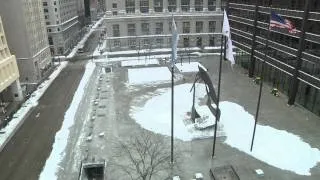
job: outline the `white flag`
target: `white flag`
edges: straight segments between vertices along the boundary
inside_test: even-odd
[[[172,57],[171,64],[173,67],[177,58],[177,49],[179,38],[179,36],[175,21],[174,22],[174,17],[172,23],[172,29],[171,27],[172,31]]]
[[[227,42],[226,53],[226,59],[230,61],[232,66],[234,63],[235,65],[235,62],[233,54],[233,47],[231,37],[229,38],[227,38]]]
[[[227,37],[227,41],[226,45],[227,43],[226,50],[226,59],[230,61],[232,66],[235,62],[233,54],[233,47],[231,37],[230,27],[227,15],[225,9],[224,11],[224,16],[223,21],[222,34]]]
[[[231,36],[230,31],[230,27],[227,15],[225,10],[224,9],[224,14],[223,18],[224,16],[223,21],[222,34],[225,36],[229,37]]]

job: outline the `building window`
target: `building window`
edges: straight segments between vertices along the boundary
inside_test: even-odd
[[[203,11],[203,0],[195,0],[195,11]]]
[[[47,13],[48,13],[48,9],[44,9],[44,12]]]
[[[134,39],[129,39],[128,42],[128,46],[132,49],[134,49],[136,46],[136,40]]]
[[[163,46],[164,40],[162,38],[158,38],[157,40],[156,38],[156,46],[160,48]]]
[[[47,2],[43,2],[43,6],[47,6],[49,4]]]
[[[150,40],[148,39],[143,39],[143,43],[142,41],[143,45],[143,47],[146,48],[150,48]]]
[[[135,1],[133,0],[126,0],[125,3],[126,9],[126,13],[135,13]]]
[[[183,41],[184,47],[189,47],[189,39],[190,38],[186,37],[182,39],[184,40]]]
[[[216,9],[216,0],[208,0],[208,11],[215,11]]]
[[[197,37],[197,39],[196,43],[197,47],[202,47],[202,38],[201,37]]]
[[[50,22],[46,22],[46,25],[50,25]]]
[[[175,12],[176,10],[176,0],[168,0],[168,11],[171,12]]]
[[[135,24],[128,24],[127,29],[128,27],[127,31],[128,29],[128,36],[135,36],[136,34]]]
[[[214,21],[209,21],[209,32],[212,32],[210,33],[215,32],[216,26],[216,22]]]
[[[54,5],[56,5],[56,1],[54,1]]]
[[[190,22],[183,22],[183,33],[190,33]]]
[[[112,14],[114,16],[118,15],[117,14],[117,11],[113,11]]]
[[[154,0],[154,11],[157,12],[162,12],[163,10],[163,0]]]
[[[45,15],[45,19],[49,19],[49,15]]]
[[[48,39],[49,45],[53,45],[53,40],[51,36],[49,36]]]
[[[149,33],[149,23],[142,23],[141,26],[142,31],[142,35],[148,35]]]
[[[143,13],[148,13],[149,11],[149,0],[140,0],[140,12]]]
[[[119,37],[120,35],[120,31],[119,24],[115,24],[114,26],[113,24],[113,37]]]
[[[112,3],[112,8],[117,8],[117,3]]]
[[[209,46],[215,46],[215,38],[212,36],[210,36],[209,41]]]
[[[197,21],[196,24],[196,33],[202,33],[203,31],[203,22],[201,21]]]
[[[114,47],[118,48],[121,47],[121,44],[120,40],[114,40]]]
[[[55,8],[55,12],[57,12],[57,8]]]
[[[156,25],[155,34],[159,34],[163,33],[163,23],[156,23]]]
[[[190,8],[190,0],[181,0],[181,10],[184,12],[189,12]]]
[[[47,28],[47,32],[51,32],[53,31],[49,28],[48,30]]]

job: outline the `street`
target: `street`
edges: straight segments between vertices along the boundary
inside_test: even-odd
[[[64,114],[70,103],[81,79],[84,69],[85,61],[82,62],[70,63],[61,73],[45,93],[39,101],[39,105],[35,108],[18,131],[16,133],[0,154],[0,162],[1,166],[0,171],[0,179],[7,180],[5,179],[17,180],[28,179],[33,180],[37,179],[40,172],[51,150],[55,135],[55,133],[59,130],[64,117]]]
[[[34,108],[21,127],[12,138],[0,154],[0,162],[1,166],[0,171],[0,179],[23,180],[28,179],[32,180],[37,179],[51,151],[56,132],[60,129],[65,113],[71,102],[74,94],[83,75],[86,61],[81,61],[73,62],[69,62],[68,66],[64,69],[48,89],[39,101],[39,105],[35,108]],[[80,54],[89,57],[84,59],[90,59],[89,55],[93,53],[97,45],[100,32],[95,30],[88,39],[85,46],[85,54]]]

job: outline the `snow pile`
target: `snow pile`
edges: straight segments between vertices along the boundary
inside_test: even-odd
[[[121,61],[121,66],[124,67],[133,66],[137,66],[146,65],[144,66],[151,65],[158,65],[159,63],[157,59],[141,59],[139,60],[131,60]]]
[[[170,48],[155,48],[153,49],[148,49],[132,50],[120,51],[108,52],[109,55],[114,55],[131,54],[136,54],[140,53],[138,54],[151,53],[169,53],[173,50]],[[198,47],[190,47],[188,48],[178,48],[178,51],[195,50],[194,51],[198,50],[198,51],[202,49]]]
[[[203,48],[205,49],[203,50],[212,50],[221,49],[221,47],[219,46],[207,46]]]
[[[198,67],[199,65],[203,67],[200,63],[196,62],[191,62],[189,63],[176,63],[175,65],[180,72],[197,72],[199,71]]]
[[[59,74],[67,65],[68,62],[61,62],[61,63],[57,68],[49,77],[49,78],[39,85],[38,89],[32,93],[30,97],[27,101],[23,103],[20,109],[14,114],[12,119],[6,127],[1,130],[1,131],[5,133],[1,134],[0,135],[0,147],[3,146],[7,139],[8,138],[15,132],[15,130],[19,124],[23,121],[28,112],[34,107],[38,105],[38,100],[40,99],[47,89]]]
[[[155,67],[151,68],[144,68],[128,69],[128,76],[129,84],[132,85],[137,85],[155,83],[162,83],[168,81],[168,83],[171,79],[171,73],[167,67]]]
[[[87,63],[85,72],[75,93],[73,97],[73,99],[70,106],[66,112],[65,114],[63,123],[61,129],[56,133],[55,140],[51,153],[45,164],[41,173],[39,177],[40,180],[45,180],[49,179],[52,180],[57,179],[56,173],[57,173],[59,167],[59,163],[61,162],[65,155],[64,151],[67,145],[67,142],[69,134],[69,128],[74,124],[75,116],[76,113],[89,80],[95,68],[95,64],[91,62]]]
[[[155,92],[153,97],[147,101],[143,107],[131,106],[130,115],[139,124],[144,128],[153,132],[169,136],[171,135],[171,88],[162,88],[164,89],[159,89]],[[177,85],[174,90],[175,92],[174,100],[175,104],[174,115],[174,136],[179,139],[186,141],[198,138],[204,138],[213,136],[213,131],[209,129],[210,130],[197,130],[194,126],[190,121],[190,116],[186,114],[191,111],[192,103],[192,99],[193,93],[189,92],[193,84],[183,84],[181,85]],[[205,87],[203,84],[196,84],[196,104],[198,104],[201,98],[206,94]],[[203,110],[202,106],[196,109],[201,109],[199,113],[201,117],[202,116],[208,115],[210,120],[215,121],[215,119],[210,115],[209,111]],[[205,112],[209,114],[201,114]],[[135,102],[134,104],[139,104]]]
[[[159,55],[153,55],[134,57],[113,57],[111,58],[106,56],[105,58],[95,59],[94,58],[94,62],[113,62],[130,61],[134,60],[141,61],[149,61],[153,60],[152,61],[167,58],[168,60],[171,55],[172,54],[170,54],[163,54]],[[109,51],[108,53],[110,53]],[[125,54],[124,52],[123,54]]]
[[[317,148],[312,148],[309,144],[305,142],[298,136],[283,130],[278,130],[269,126],[256,125],[256,134],[252,153],[250,152],[250,148],[254,124],[254,118],[252,115],[245,111],[243,107],[237,104],[229,102],[221,102],[220,106],[221,110],[221,122],[223,125],[227,138],[225,143],[242,151],[270,165],[280,168],[280,169],[292,171],[300,175],[310,175],[310,169],[316,165],[320,160],[320,152]]]

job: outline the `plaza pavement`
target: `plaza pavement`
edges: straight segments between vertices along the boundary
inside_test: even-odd
[[[78,110],[78,115],[72,128],[67,147],[66,156],[62,162],[58,175],[59,179],[75,179],[78,175],[79,168],[82,161],[97,161],[103,159],[107,161],[113,157],[114,143],[120,140],[125,140],[137,134],[141,130],[141,126],[134,121],[130,116],[130,105],[135,97],[143,95],[147,95],[160,87],[170,87],[170,84],[164,84],[157,86],[128,88],[126,84],[128,79],[127,68],[123,68],[119,67],[119,62],[112,62],[112,64],[102,63],[97,63],[97,67],[92,76],[88,87]],[[180,140],[175,140],[175,149],[180,149],[183,161],[179,162],[180,170],[173,173],[180,175],[181,179],[191,179],[194,173],[200,172],[204,174],[205,179],[209,179],[209,168],[227,165],[232,165],[242,180],[248,180],[255,179],[296,180],[305,179],[316,180],[320,179],[320,165],[315,166],[311,171],[311,176],[301,176],[289,171],[282,170],[267,164],[223,143],[225,137],[219,137],[216,146],[216,155],[213,159],[211,158],[213,138],[184,142]],[[287,107],[287,99],[282,93],[280,97],[272,96],[270,93],[271,87],[265,84],[263,90],[259,120],[259,124],[268,125],[274,128],[287,131],[299,136],[312,147],[320,149],[320,119],[316,116],[308,111],[298,106]],[[234,102],[244,107],[250,114],[254,115],[256,108],[259,86],[255,85],[252,80],[248,78],[245,70],[236,66],[232,69],[229,63],[223,61],[223,66],[221,92],[221,101],[229,101]],[[198,60],[204,64],[209,70],[215,85],[217,84],[218,74],[218,56],[200,57]],[[120,172],[112,170],[107,167],[107,179],[122,180],[129,179],[126,177],[122,177]],[[264,177],[258,177],[254,172],[255,169],[262,169],[265,173]],[[101,70],[106,66],[112,66],[113,72],[104,74]],[[188,82],[193,82],[193,75],[189,75],[184,79]],[[99,133],[104,133],[104,137],[99,137]],[[168,143],[171,138],[165,137]],[[245,131],[242,128],[238,131]],[[93,138],[88,141],[88,137]],[[91,120],[94,115],[95,119]],[[98,104],[94,104],[96,100]]]

